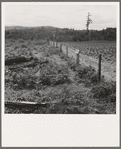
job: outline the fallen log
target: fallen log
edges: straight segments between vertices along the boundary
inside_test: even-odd
[[[10,70],[24,70],[20,67],[21,68],[15,67],[9,67]]]
[[[20,109],[18,108],[22,109],[20,108],[30,108],[30,109],[42,107],[47,107],[47,104],[45,103],[32,102],[28,102],[22,101],[21,102],[15,101],[11,101],[5,100],[5,107],[16,108]]]
[[[8,68],[11,70],[18,70],[16,69],[20,70],[18,69],[24,69],[24,68],[29,67],[34,67],[38,65],[39,64],[40,65],[46,63],[48,63],[48,61],[40,62],[33,62],[33,61],[26,64],[22,65],[24,66],[20,65],[21,68],[17,68],[19,67],[19,65],[13,66]],[[21,67],[25,67],[23,68]]]
[[[33,58],[34,57],[27,58],[23,56],[21,57],[17,57],[5,60],[5,65],[13,65],[15,63],[19,63],[31,61]]]

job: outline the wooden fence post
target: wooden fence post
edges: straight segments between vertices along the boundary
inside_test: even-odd
[[[76,63],[78,66],[79,62],[79,50],[77,49],[75,50],[76,56]]]
[[[68,46],[66,46],[66,54],[68,58]]]
[[[101,53],[99,56],[99,67],[98,65],[99,68],[98,69],[99,81],[101,80]]]
[[[76,64],[79,64],[79,53],[77,53],[77,57]]]
[[[60,45],[60,54],[62,51],[62,42]]]

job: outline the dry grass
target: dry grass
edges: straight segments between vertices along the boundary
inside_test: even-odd
[[[30,56],[34,57],[33,64],[34,65],[28,68],[26,63],[15,64],[10,66],[6,66],[5,73],[5,100],[24,101],[42,102],[47,103],[47,108],[43,108],[35,109],[28,111],[27,112],[31,113],[56,114],[107,114],[114,114],[116,111],[116,101],[107,99],[115,97],[111,94],[115,94],[115,91],[104,98],[108,100],[101,100],[93,94],[94,88],[94,82],[89,82],[90,86],[87,86],[86,81],[92,79],[90,78],[91,72],[90,74],[91,68],[84,68],[80,66],[80,68],[73,64],[73,62],[68,63],[63,54],[59,55],[59,49],[54,47],[49,46],[43,41],[29,41],[19,40],[15,41],[11,40],[6,40],[5,55],[11,58],[19,55]],[[5,107],[5,113],[27,113],[25,109],[12,109]],[[87,76],[80,77],[80,71],[83,75],[87,69]],[[46,60],[49,62],[41,65],[39,63]],[[95,82],[99,88],[98,82]],[[35,62],[38,64],[34,67]],[[75,80],[76,77],[80,80]]]

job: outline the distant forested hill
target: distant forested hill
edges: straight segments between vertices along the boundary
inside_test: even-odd
[[[87,34],[86,30],[76,30],[72,29],[64,28],[63,29],[49,26],[41,27],[25,27],[17,26],[11,27],[7,26],[6,28],[5,26],[5,38],[18,39],[30,40],[39,39],[44,39],[48,38],[52,40],[56,40],[61,42],[62,41],[86,41],[87,39]],[[97,30],[90,30],[90,40],[106,40],[115,41],[116,39],[116,28],[107,28],[99,31]]]

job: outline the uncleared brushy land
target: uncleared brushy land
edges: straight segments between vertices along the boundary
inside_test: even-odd
[[[98,81],[98,75],[96,71],[93,67],[89,66],[90,67],[85,67],[82,65],[76,65],[71,59],[66,57],[64,54],[59,52],[59,47],[56,47],[48,45],[45,40],[40,40],[6,39],[5,42],[5,100],[20,102],[22,101],[31,102],[46,103],[47,107],[31,108],[21,108],[21,109],[14,107],[8,108],[10,107],[5,106],[5,113],[28,113],[51,114],[116,114],[116,82],[110,81],[111,82],[106,82],[104,77],[101,77],[101,82]]]

